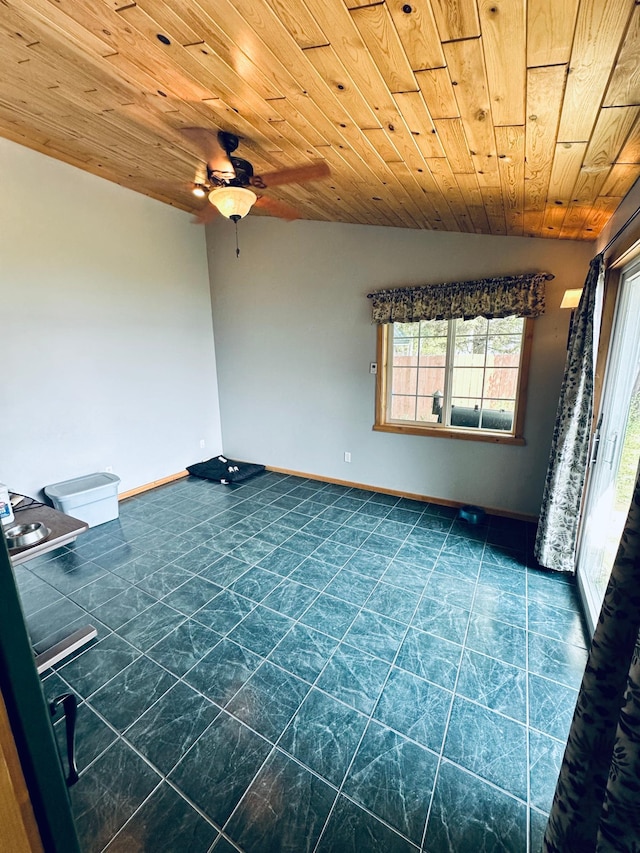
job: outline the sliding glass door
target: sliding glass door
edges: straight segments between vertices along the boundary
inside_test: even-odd
[[[635,262],[622,272],[603,391],[601,409],[598,415],[598,430],[595,437],[578,553],[578,583],[592,631],[598,616],[630,503],[640,452],[640,262]]]

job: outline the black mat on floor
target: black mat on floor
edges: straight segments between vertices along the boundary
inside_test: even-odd
[[[209,460],[188,466],[186,470],[192,475],[201,478],[219,482],[225,484],[242,482],[264,471],[264,465],[233,460],[223,456],[218,456]]]

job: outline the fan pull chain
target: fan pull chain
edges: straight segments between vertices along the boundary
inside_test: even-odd
[[[238,223],[236,219],[235,224],[236,244],[236,257],[238,260],[240,253],[240,251],[238,243]]]

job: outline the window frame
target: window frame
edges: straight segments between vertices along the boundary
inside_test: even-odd
[[[526,441],[523,435],[534,325],[534,318],[525,318],[517,393],[515,407],[513,433],[501,434],[496,431],[487,431],[427,423],[423,426],[413,422],[404,424],[388,420],[389,332],[389,327],[393,324],[379,324],[377,331],[377,360],[378,366],[376,380],[375,421],[372,430],[411,435],[424,435],[432,437],[460,439],[493,443],[517,445],[525,445]],[[450,369],[449,350],[448,346],[446,369]]]

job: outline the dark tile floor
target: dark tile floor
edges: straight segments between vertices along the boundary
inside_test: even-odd
[[[409,851],[530,851],[538,850],[586,656],[584,634],[573,581],[531,567],[532,525],[492,517],[485,526],[468,526],[452,510],[376,493],[269,473],[236,488],[189,478],[122,503],[119,520],[91,529],[72,545],[15,569],[32,638],[40,649],[89,620],[99,629],[97,642],[44,677],[47,698],[71,687],[80,698],[78,748],[81,777],[70,796],[84,851],[210,851],[353,853]]]

